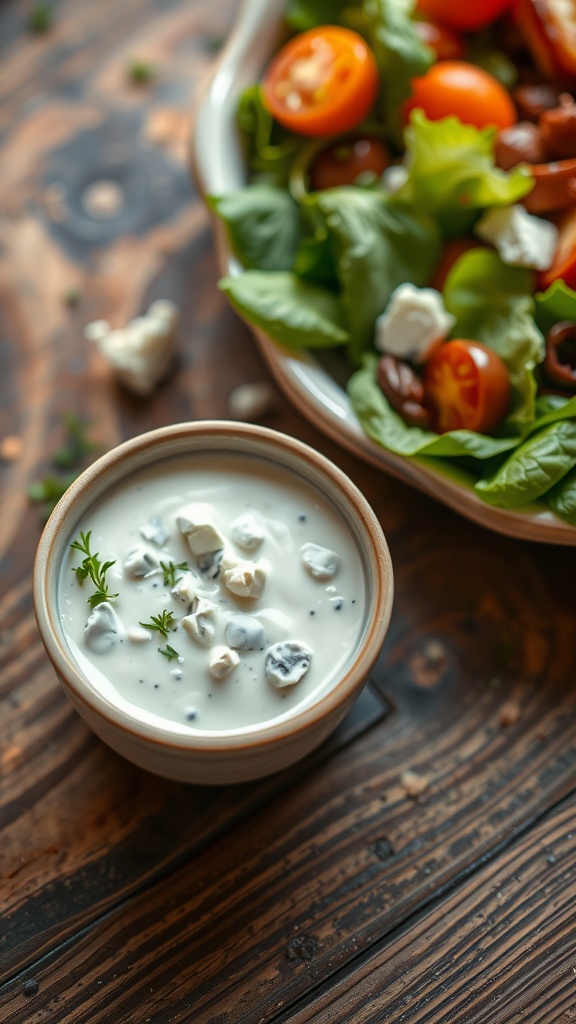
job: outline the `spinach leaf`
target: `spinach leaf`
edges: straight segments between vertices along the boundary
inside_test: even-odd
[[[544,340],[533,319],[534,301],[532,296],[533,276],[531,271],[504,265],[493,250],[478,248],[465,253],[455,264],[448,276],[444,290],[445,307],[458,319],[454,334],[482,342],[497,352],[506,365],[510,378],[512,393],[511,409],[505,425],[507,432],[517,433],[525,430],[534,420],[536,388],[534,369],[544,356]]]
[[[545,494],[576,465],[576,420],[564,420],[549,425],[542,430],[532,435],[517,448],[490,478],[478,481],[475,486],[476,492],[490,504],[501,507],[514,508],[528,504]]]
[[[576,469],[572,469],[565,477],[546,494],[546,500],[551,509],[561,518],[567,521],[572,525],[576,526]]]
[[[270,184],[263,183],[246,186],[242,189],[220,196],[208,197],[209,206],[215,210],[225,223],[232,248],[244,267],[266,270],[288,270],[292,268],[299,241],[300,221],[298,208],[286,190]]]
[[[325,348],[344,344],[349,341],[349,335],[345,328],[343,313],[338,297],[326,289],[304,282],[291,272],[268,272],[256,270],[249,270],[236,277],[223,278],[218,286],[227,293],[233,305],[248,321],[264,331],[272,338],[290,348]]]
[[[304,209],[323,225],[330,241],[342,294],[342,301],[352,341],[349,350],[351,361],[357,365],[363,352],[373,345],[375,319],[384,309],[391,293],[400,283],[410,280],[419,286],[427,282],[437,262],[441,241],[437,227],[431,219],[407,209],[380,191],[343,186],[311,194],[304,199]]]

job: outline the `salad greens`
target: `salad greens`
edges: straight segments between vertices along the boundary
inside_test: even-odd
[[[244,92],[237,115],[250,169],[250,181],[243,189],[208,200],[226,226],[231,246],[245,271],[219,282],[236,309],[250,322],[288,349],[343,347],[350,370],[347,393],[363,429],[374,441],[398,455],[454,459],[473,472],[475,492],[488,504],[513,509],[543,498],[556,514],[576,526],[576,399],[537,394],[537,369],[543,358],[546,332],[559,320],[576,321],[576,292],[557,281],[543,294],[534,294],[534,272],[504,265],[495,250],[479,246],[461,255],[448,274],[443,293],[445,307],[457,320],[451,336],[475,339],[495,350],[508,368],[512,400],[507,417],[491,437],[462,429],[440,434],[407,425],[391,407],[377,383],[374,326],[395,288],[406,280],[420,287],[430,283],[445,240],[469,234],[484,210],[516,204],[534,187],[531,173],[522,166],[506,172],[494,165],[495,128],[478,129],[453,117],[429,122],[421,111],[414,111],[403,138],[405,180],[394,193],[379,182],[309,192],[303,184],[302,168],[319,147],[279,126],[264,108],[257,84]],[[411,0],[292,0],[286,20],[298,31],[327,23],[341,23],[362,33],[374,49],[383,83],[379,100],[380,130],[392,144],[399,139],[398,112],[413,76],[426,70],[432,55],[413,30]]]

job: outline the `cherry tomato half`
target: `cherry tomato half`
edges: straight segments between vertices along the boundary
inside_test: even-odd
[[[434,351],[425,365],[424,376],[424,390],[426,406],[431,409],[433,426],[438,433],[459,429],[473,430],[482,433],[489,433],[503,420],[509,408],[510,396],[510,384],[507,370],[503,362],[495,352],[478,342],[461,339],[454,339],[441,345]]]
[[[462,122],[481,128],[493,124],[501,129],[509,127],[517,121],[515,107],[509,94],[496,78],[484,70],[468,63],[459,61],[442,61],[435,64],[422,76],[415,78],[412,82],[412,95],[404,104],[403,112],[406,120],[411,110],[421,108],[429,120],[439,120],[451,115],[458,117]]]
[[[379,178],[390,162],[389,152],[385,144],[378,138],[366,136],[344,139],[325,148],[316,156],[310,167],[310,185],[313,190],[319,190],[353,184],[361,177],[369,175],[373,178]]]
[[[459,60],[464,58],[466,54],[466,47],[462,38],[451,29],[431,19],[414,21],[414,29],[421,40],[434,51],[437,60]]]
[[[374,104],[379,86],[379,79],[375,56],[360,35],[350,30],[335,26],[323,26],[302,33],[288,42],[275,57],[264,76],[263,89],[263,100],[266,107],[279,122],[292,131],[300,134],[318,136],[337,135],[351,130],[365,118]]]
[[[456,0],[418,0],[417,9],[424,14],[452,28],[465,32],[478,30],[487,26],[501,16],[505,11],[511,7],[511,0]]]

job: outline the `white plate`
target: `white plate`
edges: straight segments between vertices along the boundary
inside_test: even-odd
[[[345,390],[338,381],[338,355],[288,352],[262,332],[249,325],[275,379],[295,406],[325,434],[360,457],[424,492],[470,519],[492,530],[522,539],[566,545],[576,545],[576,529],[558,518],[544,506],[533,505],[514,510],[492,508],[476,496],[464,474],[459,474],[445,463],[439,464],[423,459],[398,456],[379,446],[365,435],[353,411]],[[232,33],[202,92],[195,111],[192,145],[192,168],[201,195],[220,194],[241,187],[246,181],[246,169],[236,125],[237,102],[242,90],[258,80],[280,38],[285,0],[245,0]],[[219,263],[223,275],[240,273],[241,268],[230,250],[222,224],[214,217],[214,227]]]

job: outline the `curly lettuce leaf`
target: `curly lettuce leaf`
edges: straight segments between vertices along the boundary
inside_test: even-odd
[[[304,282],[293,273],[248,270],[238,276],[223,278],[218,285],[228,296],[232,304],[242,316],[275,340],[290,348],[327,348],[349,343],[349,334],[345,327],[343,312],[338,297],[326,289]]]
[[[218,214],[225,224],[232,249],[245,268],[252,268],[275,271],[292,269],[299,242],[300,232],[300,216],[298,207],[286,190],[267,183],[249,185],[221,196],[212,196],[207,198],[210,207]]]
[[[533,273],[525,269],[505,266],[494,251],[477,247],[461,256],[448,275],[444,290],[444,300],[446,307],[458,320],[452,335],[480,341],[496,351],[506,365],[510,378],[512,394],[511,409],[506,421],[506,431],[520,434],[535,418],[536,383],[533,371],[544,355],[544,340],[534,321]]]
[[[380,191],[343,186],[311,194],[304,199],[304,211],[329,238],[341,291],[341,299],[351,337],[349,352],[352,363],[357,365],[363,352],[372,347],[375,320],[384,309],[391,293],[400,283],[410,280],[420,286],[427,282],[438,260],[441,238],[436,224],[427,216],[406,208]]]
[[[408,179],[397,194],[398,198],[435,217],[446,235],[464,234],[470,229],[481,210],[485,208],[511,205],[529,193],[533,187],[533,178],[528,169],[520,166],[507,173],[494,165],[494,143],[497,129],[489,127],[482,129],[462,124],[455,116],[436,121],[429,121],[420,110],[414,110],[405,133]]]

